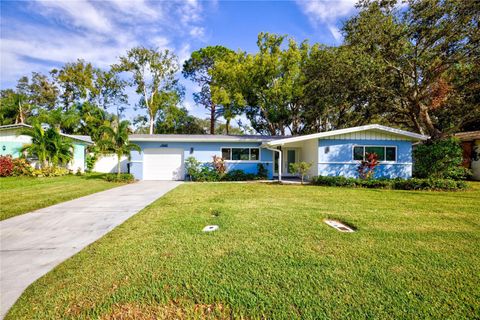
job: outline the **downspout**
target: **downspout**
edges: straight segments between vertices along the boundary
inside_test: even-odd
[[[278,181],[281,182],[282,172],[282,151],[277,149],[272,148],[267,145],[262,145],[261,147],[265,148],[274,152],[276,152],[279,154],[278,163]],[[273,160],[273,171],[274,169],[274,158]]]

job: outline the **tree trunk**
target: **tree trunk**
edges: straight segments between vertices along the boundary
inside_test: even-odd
[[[210,109],[211,114],[210,115],[210,134],[215,134],[215,119],[216,105],[213,103],[212,102]]]
[[[226,119],[226,134],[229,135],[229,125],[231,120],[230,119]]]
[[[420,117],[430,135],[431,139],[435,139],[440,137],[441,136],[441,132],[436,128],[431,119],[429,115],[429,111],[427,107],[421,105],[420,108]]]
[[[150,115],[149,131],[150,136],[151,135],[153,134],[154,126],[154,119],[152,115]]]

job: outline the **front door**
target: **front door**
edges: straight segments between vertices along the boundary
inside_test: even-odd
[[[296,161],[296,150],[294,149],[289,149],[288,151],[287,149],[286,161],[286,165],[285,172],[290,174],[292,173],[290,168],[290,164],[295,163]]]
[[[299,161],[299,149],[295,148],[283,148],[282,151],[282,176],[290,176],[295,174],[290,173],[290,163],[294,163]],[[274,151],[274,174],[278,175],[278,153]]]

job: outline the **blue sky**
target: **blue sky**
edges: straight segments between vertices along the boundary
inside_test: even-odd
[[[195,50],[208,45],[222,45],[235,50],[240,49],[255,53],[257,34],[262,31],[289,35],[298,41],[308,40],[312,43],[319,42],[331,45],[339,44],[342,40],[339,30],[343,21],[355,13],[355,0],[288,1],[142,1],[113,0],[109,1],[67,0],[61,1],[0,1],[1,10],[0,35],[1,89],[12,87],[20,76],[29,75],[32,71],[45,72],[82,57],[100,68],[107,68],[130,48],[139,45],[172,49],[177,55],[181,63]],[[197,88],[192,82],[181,80],[186,89],[185,105],[195,116],[206,117],[206,111],[193,105],[192,94]],[[137,98],[129,90],[132,105]],[[129,116],[136,113],[131,109]]]

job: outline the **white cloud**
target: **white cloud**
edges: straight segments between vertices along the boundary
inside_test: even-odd
[[[135,16],[135,17],[145,19],[159,19],[162,15],[160,7],[153,8],[147,4],[145,0],[110,0],[123,14]]]
[[[339,18],[345,17],[353,12],[357,0],[323,0],[313,1],[315,0],[307,1],[297,0],[297,3],[305,14],[306,14],[312,23],[320,23],[331,22]]]
[[[177,54],[178,54],[178,58],[181,66],[184,62],[189,59],[191,55],[191,51],[192,51],[189,43],[184,43],[181,47]]]
[[[76,1],[67,0],[65,1],[38,1],[38,4],[49,12],[55,12],[60,11],[61,13],[56,15],[56,19],[62,19],[62,14],[67,16],[63,19],[70,21],[75,26],[100,32],[112,32],[112,24],[106,16],[89,2],[85,0],[74,0]]]
[[[343,39],[343,37],[339,29],[339,28],[336,27],[332,25],[329,25],[328,28],[332,35],[335,39],[337,42],[341,42]]]
[[[333,37],[337,42],[341,41],[343,38],[336,24],[338,23],[338,19],[344,18],[355,12],[355,5],[358,0],[312,0],[308,1],[302,0],[295,1],[302,11],[308,18],[311,24],[317,27],[321,25],[326,25]]]
[[[20,76],[29,74],[33,71],[44,72],[80,58],[92,63],[96,66],[106,68],[113,63],[130,48],[139,45],[175,51],[182,62],[190,56],[190,41],[199,41],[205,32],[201,24],[202,4],[195,1],[185,2],[159,1],[149,2],[142,0],[117,0],[107,1],[69,0],[54,0],[50,1],[37,1],[24,7],[32,18],[2,15],[0,20],[1,36],[0,50],[1,62],[1,86],[11,86]]]
[[[205,32],[203,27],[193,26],[195,27],[192,27],[189,33],[192,37],[198,38],[200,39],[204,37],[204,34]]]
[[[154,48],[162,49],[166,49],[169,48],[170,44],[170,40],[166,37],[164,36],[156,36],[150,39],[150,41]]]

